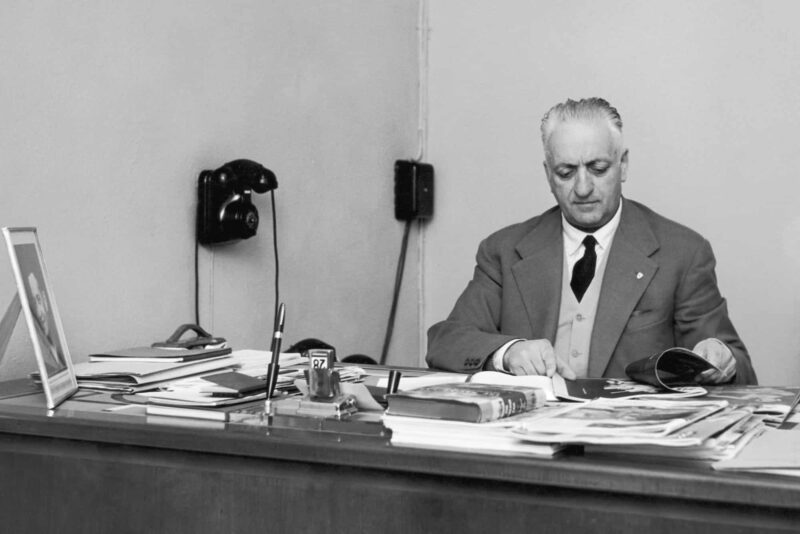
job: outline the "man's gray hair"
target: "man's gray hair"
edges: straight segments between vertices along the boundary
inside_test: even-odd
[[[544,116],[541,123],[541,133],[543,145],[546,151],[548,141],[557,124],[570,120],[604,118],[608,123],[610,128],[621,137],[623,124],[619,112],[605,99],[597,97],[592,97],[579,100],[569,99],[552,107]]]

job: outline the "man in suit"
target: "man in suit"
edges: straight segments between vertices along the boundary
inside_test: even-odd
[[[717,287],[714,256],[709,243],[699,234],[659,215],[643,205],[622,197],[622,184],[627,179],[628,151],[623,144],[622,123],[618,111],[602,98],[591,98],[557,104],[544,116],[541,127],[547,180],[558,205],[538,216],[495,232],[480,244],[474,275],[447,319],[430,327],[427,363],[432,367],[462,372],[492,369],[518,374],[561,375],[565,377],[624,377],[627,364],[678,345],[692,349],[717,367],[700,375],[702,383],[757,383],[748,353],[728,316],[726,304]]]

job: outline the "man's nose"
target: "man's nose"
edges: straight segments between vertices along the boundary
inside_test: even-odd
[[[593,191],[593,180],[591,176],[584,167],[580,167],[577,171],[576,180],[574,188],[574,192],[578,197],[583,198],[588,197]]]

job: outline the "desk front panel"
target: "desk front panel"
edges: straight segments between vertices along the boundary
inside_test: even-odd
[[[143,415],[80,410],[75,400],[50,414],[38,406],[4,400],[0,402],[0,514],[19,532],[306,532],[573,532],[796,532],[800,530],[800,484],[793,478],[715,473],[704,463],[568,455],[552,459],[516,458],[394,447],[378,425],[358,424],[349,433],[346,425],[241,425],[203,424],[187,428],[188,421],[149,423]]]

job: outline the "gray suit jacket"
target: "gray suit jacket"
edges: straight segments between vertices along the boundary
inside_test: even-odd
[[[588,374],[594,377],[625,377],[624,369],[631,362],[676,346],[690,348],[703,339],[715,337],[729,346],[737,362],[736,384],[756,384],[756,377],[747,352],[728,316],[726,302],[718,290],[713,253],[709,243],[697,233],[657,214],[639,203],[624,198],[621,219],[607,260],[591,343]],[[473,372],[484,367],[487,359],[496,349],[514,338],[555,340],[560,304],[563,258],[563,245],[560,209],[554,207],[541,215],[494,233],[480,244],[474,275],[447,319],[430,327],[427,362],[431,367],[460,372]]]

